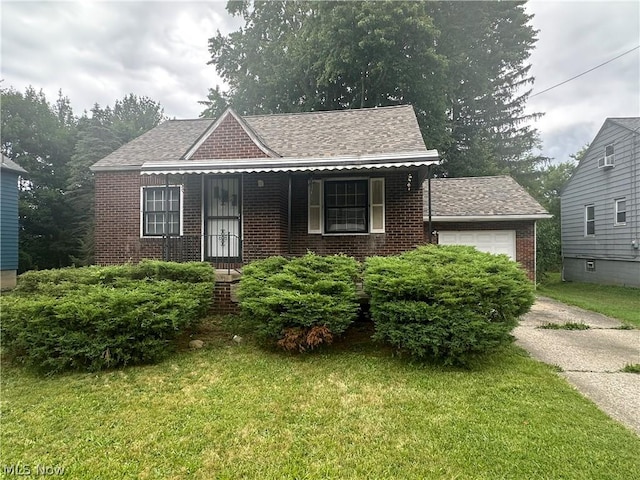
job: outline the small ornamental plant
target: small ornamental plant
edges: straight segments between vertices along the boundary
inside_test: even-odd
[[[342,255],[320,256],[310,253],[304,256],[288,260],[282,257],[274,257],[256,261],[244,267],[238,293],[243,320],[253,328],[258,338],[267,343],[289,351],[310,351],[321,345],[329,344],[346,330],[358,317],[359,305],[355,287],[359,274],[359,264],[353,258]]]
[[[375,327],[375,337],[417,358],[437,358],[448,364],[465,364],[473,357],[491,351],[512,340],[510,333],[517,323],[520,316],[529,310],[534,300],[533,286],[522,269],[506,256],[479,252],[472,247],[427,245],[401,255],[390,257],[372,257],[365,262],[364,287],[370,298],[370,308]]]

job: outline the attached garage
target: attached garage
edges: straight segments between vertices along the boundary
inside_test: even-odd
[[[424,210],[425,241],[449,245],[471,245],[484,252],[508,255],[523,266],[531,280],[535,282],[536,264],[536,220],[552,217],[546,210],[517,183],[509,176],[492,176],[488,177],[440,178],[424,183]],[[429,187],[431,191],[431,208],[429,208]]]
[[[511,259],[516,260],[516,230],[485,230],[455,231],[441,231],[438,236],[438,243],[445,245],[463,245],[472,246],[481,251],[494,254],[507,254]]]

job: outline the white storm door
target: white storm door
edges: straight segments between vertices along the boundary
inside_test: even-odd
[[[241,198],[240,177],[206,177],[205,182],[205,260],[227,259],[236,260],[241,259]]]

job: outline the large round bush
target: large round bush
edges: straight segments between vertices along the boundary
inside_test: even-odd
[[[319,256],[309,252],[306,256],[288,260],[282,257],[274,257],[254,262],[244,267],[238,293],[243,319],[252,326],[259,338],[288,350],[309,350],[321,344],[330,343],[335,336],[342,334],[357,317],[359,307],[355,284],[359,271],[358,263],[352,258],[341,255],[333,256]]]
[[[473,356],[484,353],[511,341],[510,331],[516,326],[519,317],[528,311],[534,300],[533,286],[520,266],[503,255],[493,255],[477,251],[473,247],[428,245],[395,257],[373,257],[366,261],[364,279],[365,291],[370,295],[371,312],[375,325],[375,338],[386,342],[419,358],[432,357],[441,359],[446,363],[465,363]]]

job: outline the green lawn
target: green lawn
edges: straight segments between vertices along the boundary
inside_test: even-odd
[[[2,427],[0,435],[3,467],[20,464],[34,470],[37,465],[64,468],[68,479],[168,478],[353,479],[523,479],[566,478],[630,479],[640,471],[640,437],[616,423],[577,393],[549,367],[530,359],[517,347],[510,347],[467,370],[413,363],[365,342],[314,355],[292,356],[266,352],[250,344],[236,345],[227,340],[210,341],[205,349],[180,353],[158,365],[91,374],[76,373],[42,379],[16,367],[4,365],[1,378]]]
[[[559,273],[549,274],[547,279],[538,287],[537,292],[541,295],[547,296],[563,302],[619,319],[630,324],[640,327],[640,288],[624,287],[572,282],[562,282]]]

